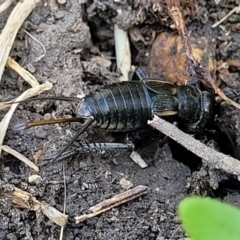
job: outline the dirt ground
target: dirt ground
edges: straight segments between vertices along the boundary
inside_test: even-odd
[[[177,214],[177,207],[180,200],[189,195],[198,194],[219,197],[240,207],[239,196],[239,183],[223,173],[208,171],[208,166],[201,166],[201,160],[171,141],[164,145],[156,161],[151,161],[158,145],[157,137],[149,137],[149,141],[145,140],[137,150],[149,166],[143,170],[130,159],[131,151],[123,150],[107,151],[107,153],[84,153],[40,168],[41,181],[36,184],[28,183],[28,177],[35,173],[13,156],[4,154],[1,160],[0,181],[1,190],[9,189],[13,185],[32,194],[40,201],[44,201],[59,210],[63,212],[64,198],[63,165],[65,170],[67,192],[66,211],[70,218],[64,230],[64,239],[76,239],[147,240],[182,239],[186,237],[181,227]],[[159,21],[154,14],[153,4],[142,1],[89,1],[81,5],[78,1],[68,0],[63,5],[51,0],[45,4],[40,4],[21,26],[45,46],[46,52],[44,58],[38,59],[43,53],[41,45],[20,29],[12,49],[10,56],[35,76],[41,84],[47,80],[53,83],[53,89],[41,96],[75,96],[80,97],[106,84],[118,81],[119,73],[116,72],[116,66],[114,42],[114,23],[127,30],[134,28],[139,29],[143,40],[131,37],[132,64],[136,66],[144,66],[144,58],[139,59],[151,46],[156,35],[161,32],[174,32],[171,20],[166,11],[166,4],[162,4],[162,17]],[[24,103],[19,106],[13,117],[5,138],[4,143],[40,165],[44,159],[56,156],[60,149],[68,143],[81,125],[75,123],[36,127],[23,131],[15,131],[11,128],[17,123],[46,118],[50,115],[56,118],[75,116],[76,103],[45,100]],[[212,28],[213,24],[237,6],[237,1],[223,0],[218,4],[214,0],[194,2],[192,6],[190,1],[183,1],[182,7],[188,30],[194,38],[206,37],[214,48],[215,53],[214,58],[219,65],[229,59],[240,60],[240,18],[238,14],[233,15],[219,27]],[[60,228],[41,213],[22,209],[15,205],[5,196],[0,196],[0,239],[30,239],[59,239]],[[123,178],[131,182],[132,186],[145,185],[149,187],[148,193],[144,196],[117,207],[107,212],[79,224],[75,224],[74,217],[88,212],[89,208],[103,200],[125,191],[119,182]],[[16,73],[6,68],[1,83],[1,100],[6,101],[17,96],[29,87]],[[230,97],[239,103],[239,68],[229,67],[230,74],[220,84],[221,89]],[[239,116],[235,108],[222,103],[219,108],[219,116],[229,129],[237,133],[237,142],[239,142],[238,120]],[[0,30],[4,27],[6,21],[14,6],[0,14]],[[101,138],[91,130],[85,136],[97,142]],[[219,80],[221,75],[219,70],[215,76]],[[1,111],[0,115],[2,119],[6,111]],[[97,61],[96,56],[101,57]]]

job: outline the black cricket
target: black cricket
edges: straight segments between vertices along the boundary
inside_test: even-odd
[[[203,129],[208,122],[213,121],[215,115],[214,110],[215,100],[214,95],[206,91],[202,91],[195,87],[191,86],[178,86],[165,81],[155,80],[144,80],[142,81],[126,81],[104,86],[94,92],[92,92],[83,99],[77,99],[81,102],[77,108],[77,118],[67,119],[48,120],[36,122],[31,122],[27,124],[19,124],[15,125],[15,129],[19,130],[34,126],[62,122],[84,121],[83,127],[72,140],[54,159],[60,157],[66,150],[87,128],[92,127],[104,129],[114,132],[125,132],[147,127],[147,121],[153,119],[153,114],[171,121],[177,121],[180,128],[184,131],[190,133],[196,133],[199,129]],[[53,97],[52,99],[58,99]]]

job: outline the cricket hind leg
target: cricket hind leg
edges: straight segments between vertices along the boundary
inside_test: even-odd
[[[93,141],[96,140],[96,135],[98,136],[99,134],[88,134],[88,138],[86,141],[86,139],[82,141],[75,141],[77,135],[73,138],[71,142],[54,158],[50,158],[44,159],[44,161],[41,165],[41,166],[45,166],[50,164],[54,162],[55,163],[74,156],[78,156],[84,154],[94,154],[94,156],[101,154],[102,157],[106,155],[114,150],[122,150],[120,149],[133,150],[134,148],[134,144],[130,141],[126,141],[121,143],[115,142],[97,142]],[[72,150],[66,151],[66,149],[74,142],[75,142],[75,146]],[[102,136],[99,138],[106,138],[106,136]]]
[[[65,152],[63,152],[55,161],[53,158],[54,162],[55,163],[64,160],[64,159],[72,157],[76,155],[91,153],[98,154],[103,154],[103,151],[107,151],[125,149],[133,149],[134,147],[132,143],[131,142],[127,143],[90,143],[80,144],[82,145],[72,150]],[[45,159],[45,163],[41,166],[49,164],[49,161],[51,161],[52,163],[52,159],[46,159]],[[48,162],[46,161],[47,160],[48,160]]]
[[[69,151],[62,151],[57,157],[49,159],[45,159],[42,165],[47,165],[53,162],[55,163],[74,156],[82,154],[101,154],[102,157],[106,158],[107,155],[112,154],[114,150],[118,151],[123,149],[127,150],[131,150],[145,148],[149,146],[154,140],[158,139],[162,139],[165,135],[156,130],[148,127],[141,129],[126,133],[126,132],[121,133],[119,132],[114,133],[110,133],[114,140],[114,142],[96,142],[96,136],[99,136],[99,134],[88,134],[88,139],[83,142],[77,141],[75,148]],[[101,137],[97,139],[98,140],[109,138],[106,134],[100,134]],[[162,141],[159,141],[158,147],[163,145]],[[155,148],[156,143],[153,147]]]
[[[88,139],[83,142],[77,141],[75,148],[69,151],[62,152],[60,156],[58,153],[58,156],[52,159],[46,159],[42,165],[46,165],[54,161],[55,163],[74,156],[81,154],[99,154],[107,156],[108,153],[112,153],[115,150],[119,151],[123,149],[128,150],[134,150],[135,148],[139,149],[140,148],[145,147],[151,143],[153,139],[153,132],[158,133],[159,136],[159,132],[149,127],[142,129],[126,133],[126,132],[121,133],[119,132],[111,132],[111,139],[114,139],[114,142],[95,142],[97,138],[97,140],[104,140],[108,139],[109,141],[109,137],[107,134],[97,131],[98,133],[97,135],[95,130],[93,134],[88,134]],[[100,137],[95,137],[98,136],[100,135]]]

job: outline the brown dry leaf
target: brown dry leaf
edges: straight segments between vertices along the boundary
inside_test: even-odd
[[[177,34],[171,34],[164,32],[158,35],[153,44],[150,53],[150,58],[148,67],[147,71],[150,78],[154,78],[168,81],[173,83],[186,84],[190,77],[189,72],[187,71],[185,66],[186,56],[183,43],[180,36]],[[201,62],[204,67],[208,68],[212,76],[215,77],[216,65],[215,54],[215,50],[213,44],[204,37],[196,38],[191,37],[192,49],[193,54],[197,61]]]
[[[166,0],[166,3],[168,8],[169,14],[173,20],[180,35],[184,46],[184,51],[186,55],[186,60],[185,64],[186,68],[191,75],[196,75],[206,84],[210,84],[213,89],[214,89],[215,93],[219,95],[225,101],[239,109],[240,109],[240,105],[227,97],[218,87],[214,79],[211,75],[208,69],[203,67],[195,58],[193,54],[190,41],[186,27],[180,9],[180,0]]]
[[[223,81],[229,86],[233,88],[234,88],[234,83],[233,85],[235,78],[234,80],[234,75],[229,72],[229,66],[227,62],[222,62],[222,61],[218,63],[218,67],[217,68],[219,79]]]
[[[91,62],[95,63],[103,67],[107,68],[111,66],[111,61],[103,57],[99,56],[95,56],[91,58],[90,61]]]

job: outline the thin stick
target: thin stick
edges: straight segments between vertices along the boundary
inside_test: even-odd
[[[22,1],[19,1],[11,13],[5,26],[1,33],[0,38],[0,83],[1,81],[2,76],[5,66],[5,65],[14,41],[18,31],[22,24],[31,12],[41,0],[26,0]]]
[[[150,125],[171,138],[178,143],[201,158],[207,164],[212,168],[217,169],[223,170],[224,172],[229,173],[235,175],[240,179],[240,162],[236,159],[219,152],[205,145],[191,136],[183,132],[173,125],[166,121],[156,116],[155,115],[153,121],[148,121],[149,126]]]
[[[89,209],[92,213],[79,216],[75,217],[76,223],[79,223],[85,220],[96,216],[111,209],[124,203],[139,197],[146,194],[148,190],[148,187],[140,185],[136,187],[120,194],[113,197],[109,199],[107,199],[94,206]]]

